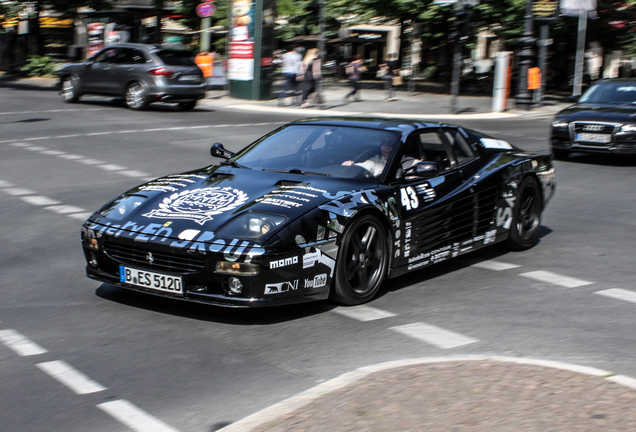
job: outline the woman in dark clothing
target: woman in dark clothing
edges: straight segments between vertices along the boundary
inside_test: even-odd
[[[313,48],[307,51],[307,53],[303,61],[302,68],[301,68],[303,75],[303,86],[301,108],[306,108],[310,106],[308,99],[311,94],[315,93],[316,90],[315,85],[315,80],[317,76],[319,76],[321,67],[320,62],[319,53],[317,49]]]
[[[362,73],[366,68],[358,53],[356,54],[353,61],[348,65],[346,70],[349,78],[350,83],[353,89],[344,98],[345,103],[349,97],[354,96],[356,101],[361,101],[359,93],[358,95],[359,87],[359,81]]]

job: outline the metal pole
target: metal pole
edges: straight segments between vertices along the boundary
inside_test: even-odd
[[[524,28],[523,36],[520,41],[521,50],[519,54],[520,59],[519,64],[519,70],[517,88],[516,104],[519,108],[527,110],[531,109],[532,97],[528,89],[528,70],[532,62],[534,55],[533,45],[535,41],[532,35],[533,18],[532,14],[533,0],[526,0],[526,6]]]
[[[324,63],[325,53],[324,54],[325,46],[325,25],[324,4],[324,0],[319,0],[319,19],[320,33],[319,37],[318,46],[320,62],[320,73],[317,78],[316,85],[316,104],[323,104],[324,102],[322,88],[322,71]]]
[[[454,47],[453,60],[453,70],[451,88],[451,113],[457,114],[459,110],[458,103],[459,86],[461,63],[461,43],[458,36],[455,41]]]
[[[210,45],[210,35],[208,31],[211,21],[210,17],[201,18],[200,48],[200,52],[208,52]]]
[[[536,90],[539,94],[538,97],[540,107],[543,105],[543,100],[545,93],[545,87],[547,72],[547,49],[549,33],[549,25],[542,25],[540,31],[540,43],[539,62],[539,66],[541,73],[541,81],[540,88]]]
[[[573,96],[581,95],[582,79],[584,64],[585,43],[587,19],[587,12],[582,6],[579,10],[579,15],[576,58],[575,67],[575,72],[573,88]]]

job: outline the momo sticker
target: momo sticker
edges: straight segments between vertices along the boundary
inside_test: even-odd
[[[208,221],[212,220],[213,216],[233,209],[243,204],[248,200],[248,196],[242,191],[229,187],[209,187],[183,191],[179,193],[174,193],[157,206],[160,207],[142,215],[149,218],[172,219],[185,219],[192,220],[201,225]]]

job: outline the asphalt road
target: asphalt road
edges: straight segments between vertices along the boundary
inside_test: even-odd
[[[634,279],[636,192],[635,162],[609,158],[579,157],[557,162],[557,192],[544,214],[541,242],[533,249],[518,254],[493,249],[386,282],[379,297],[364,308],[337,308],[327,303],[255,311],[229,310],[171,301],[122,290],[87,279],[79,241],[81,220],[114,196],[148,179],[210,164],[209,147],[216,141],[235,151],[278,125],[303,115],[246,112],[202,107],[184,114],[169,106],[152,106],[149,111],[135,112],[94,97],[76,105],[63,104],[54,92],[0,88],[0,371],[0,431],[74,432],[95,431],[210,432],[317,384],[362,366],[405,358],[471,354],[505,355],[569,362],[636,377],[636,313]],[[508,140],[528,150],[547,150],[549,117],[526,119],[494,120],[464,120],[459,123]],[[424,342],[412,331],[424,328],[448,332],[447,345]]]

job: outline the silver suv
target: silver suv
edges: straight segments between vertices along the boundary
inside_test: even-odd
[[[153,45],[130,43],[122,43],[108,46],[84,62],[67,65],[59,70],[61,96],[65,102],[77,102],[83,94],[92,94],[112,96],[124,100],[127,106],[133,109],[140,110],[155,102],[176,102],[182,110],[192,110],[196,105],[197,101],[205,96],[206,82],[201,70],[188,52],[180,50],[162,49]]]

